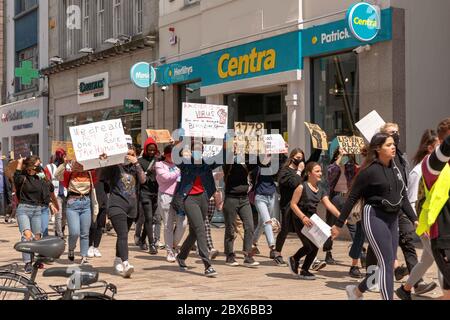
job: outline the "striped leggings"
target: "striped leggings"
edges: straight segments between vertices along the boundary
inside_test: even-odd
[[[358,288],[362,293],[368,290],[368,285],[373,286],[375,283],[379,285],[381,296],[383,300],[393,300],[394,286],[394,263],[399,242],[398,221],[398,214],[392,213],[386,213],[379,209],[366,204],[363,211],[362,224],[368,240],[378,260],[377,273],[369,272],[365,279],[361,282]]]

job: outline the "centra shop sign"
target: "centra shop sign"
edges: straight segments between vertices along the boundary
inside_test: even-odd
[[[109,99],[109,73],[103,73],[91,77],[83,78],[78,80],[78,103],[80,104],[98,101],[101,100]]]

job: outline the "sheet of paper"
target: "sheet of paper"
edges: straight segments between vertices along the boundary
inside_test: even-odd
[[[182,112],[182,127],[184,130],[184,135],[187,137],[199,137],[223,139],[228,130],[228,106],[222,105],[201,104],[189,103],[183,103]]]
[[[302,232],[305,236],[315,244],[318,248],[322,248],[325,242],[330,238],[331,234],[331,227],[326,224],[318,215],[314,215],[309,219],[314,223],[313,227],[309,228],[305,226],[303,227]]]
[[[357,121],[356,126],[360,131],[364,137],[368,142],[370,142],[373,136],[380,131],[380,129],[385,123],[385,122],[378,113],[374,110],[365,117],[358,122]]]

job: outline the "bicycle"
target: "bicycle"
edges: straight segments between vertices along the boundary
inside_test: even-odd
[[[63,254],[65,247],[65,241],[57,237],[50,237],[41,240],[30,242],[20,242],[15,244],[14,249],[19,252],[27,253],[37,256],[33,265],[33,270],[30,278],[18,271],[18,264],[11,264],[6,266],[0,267],[0,300],[50,300],[48,298],[59,297],[59,300],[115,300],[114,296],[117,292],[116,286],[104,281],[98,281],[99,273],[91,266],[58,267],[46,269],[43,273],[43,277],[59,277],[68,278],[68,283],[65,285],[52,285],[48,286],[55,292],[47,293],[35,282],[39,270],[43,264],[51,259],[57,259]],[[103,293],[84,291],[99,288],[105,288]]]

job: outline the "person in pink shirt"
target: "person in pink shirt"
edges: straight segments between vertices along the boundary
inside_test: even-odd
[[[156,173],[156,178],[159,186],[158,199],[158,209],[163,219],[164,227],[164,236],[167,252],[167,261],[173,263],[176,261],[176,254],[177,248],[182,239],[186,229],[187,223],[185,215],[178,215],[171,206],[172,199],[177,185],[180,179],[181,175],[180,171],[176,165],[172,162],[172,155],[173,145],[167,145],[164,150],[164,160],[156,163],[155,167]]]

